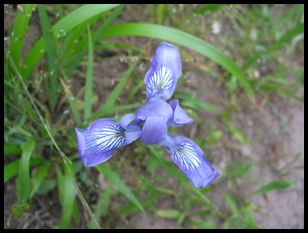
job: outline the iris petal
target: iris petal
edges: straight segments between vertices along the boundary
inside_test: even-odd
[[[148,100],[146,104],[138,109],[136,113],[136,118],[137,118],[144,121],[147,117],[152,116],[157,116],[165,118],[169,120],[172,116],[173,112],[171,106],[161,99],[152,98]]]
[[[194,185],[194,186],[199,188],[208,186],[211,183],[219,176],[218,172],[214,170],[210,163],[206,160],[200,147],[191,140],[185,137],[177,136],[173,137],[174,141],[174,146],[165,147],[167,148],[172,160]]]
[[[119,123],[122,127],[122,128],[126,129],[126,128],[131,122],[135,120],[135,114],[130,113],[125,115],[124,115],[120,121]]]
[[[154,56],[152,59],[151,66],[145,76],[146,94],[148,99],[152,97],[157,97],[165,100],[169,99],[172,95],[175,89],[178,80],[182,74],[182,66],[181,61],[180,54],[177,47],[163,41],[157,48]]]
[[[165,118],[160,116],[148,116],[143,126],[142,131],[140,138],[143,144],[160,144],[165,138],[167,134],[167,122]]]
[[[126,143],[129,144],[136,140],[140,137],[141,133],[141,127],[140,127],[136,125],[128,125],[125,131],[125,133]]]
[[[123,128],[119,124],[113,120],[108,118],[105,118],[94,121],[87,129],[76,129],[77,140],[78,144],[78,150],[81,158],[85,166],[94,166],[111,158],[112,152],[117,149],[126,145],[125,132]]]
[[[193,123],[193,119],[189,116],[187,114],[181,107],[178,100],[174,100],[169,103],[173,110],[173,116],[171,120],[168,123],[170,126],[181,127],[186,124],[190,124]]]

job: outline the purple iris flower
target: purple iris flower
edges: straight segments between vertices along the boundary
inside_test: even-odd
[[[178,49],[174,46],[163,41],[157,48],[154,56],[151,62],[151,66],[145,76],[144,81],[146,88],[146,103],[138,109],[135,114],[130,113],[123,116],[119,123],[109,118],[100,119],[93,122],[85,129],[76,129],[78,149],[81,159],[85,167],[95,166],[106,161],[111,158],[114,151],[136,140],[140,137],[141,142],[146,145],[151,144],[157,144],[166,149],[172,160],[175,164],[186,176],[191,181],[194,186],[199,188],[208,186],[219,174],[206,159],[200,147],[190,139],[182,136],[173,136],[168,133],[168,127],[181,127],[184,125],[193,123],[193,119],[188,115],[180,105],[179,100],[174,100],[166,102],[173,94],[178,80],[182,74],[182,68],[180,56]]]

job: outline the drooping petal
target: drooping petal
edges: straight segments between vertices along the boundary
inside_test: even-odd
[[[92,156],[86,156],[80,157],[85,167],[93,167],[98,165],[108,160],[112,157],[112,151],[109,151],[105,152],[95,152],[90,155]]]
[[[113,120],[109,118],[105,118],[94,121],[89,127],[85,129],[76,129],[77,140],[78,146],[78,151],[83,162],[85,166],[94,166],[107,160],[111,158],[112,152],[117,149],[126,145],[125,130],[118,123]]]
[[[137,125],[133,125],[131,124],[127,126],[125,132],[126,143],[129,144],[136,140],[140,137],[141,133],[141,127]]]
[[[167,134],[167,122],[166,118],[159,116],[148,116],[143,126],[140,138],[143,144],[160,144],[165,138]]]
[[[174,100],[169,103],[173,110],[173,116],[171,120],[167,123],[171,126],[177,127],[181,127],[186,124],[190,124],[193,123],[193,119],[189,116],[187,114],[182,108],[180,105],[178,100]]]
[[[135,120],[135,114],[130,113],[125,115],[124,115],[120,121],[119,123],[122,127],[122,128],[126,129],[126,128],[131,122]]]
[[[172,95],[175,89],[178,80],[182,74],[182,66],[181,61],[180,54],[178,50],[175,46],[165,42],[162,42],[157,48],[154,56],[151,62],[151,66],[145,76],[144,82],[146,86],[146,94],[148,99],[152,97],[157,97],[165,100],[169,99]]]
[[[162,117],[168,120],[172,117],[173,113],[171,106],[161,99],[153,98],[152,98],[148,100],[146,104],[138,109],[136,113],[136,118],[140,120],[146,120],[147,117],[152,116],[157,116]]]
[[[168,146],[164,146],[168,151],[170,155],[172,160],[178,167],[194,185],[194,186],[199,188],[208,186],[211,183],[220,175],[211,165],[205,158],[203,153],[200,147],[191,140],[185,137],[179,136],[174,136],[173,139],[173,145],[170,145],[170,141]]]

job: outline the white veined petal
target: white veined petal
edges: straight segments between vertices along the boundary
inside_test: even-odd
[[[97,131],[87,132],[84,136],[86,143],[86,149],[85,153],[90,152],[88,153],[92,153],[102,151],[108,151],[119,148],[125,145],[126,143],[124,129],[119,125],[115,123],[112,123],[112,124],[104,126]]]
[[[172,73],[170,69],[165,66],[162,66],[161,68],[154,72],[152,76],[150,78],[147,83],[147,87],[149,88],[150,92],[154,94],[158,92],[162,89],[168,89],[172,87],[173,83],[172,77]]]
[[[187,143],[183,143],[179,148],[175,154],[173,156],[174,161],[180,166],[188,170],[192,170],[198,168],[201,163],[200,159],[198,157],[197,152],[191,144]]]

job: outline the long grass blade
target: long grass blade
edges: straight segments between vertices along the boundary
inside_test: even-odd
[[[140,60],[140,55],[130,66],[124,76],[116,86],[113,90],[111,94],[110,94],[101,108],[102,109],[93,116],[89,118],[91,119],[88,120],[92,120],[96,119],[93,117],[101,117],[105,116],[105,114],[111,110],[114,106],[115,101],[119,98],[121,94],[128,82],[131,75],[136,68]]]
[[[225,56],[222,52],[210,44],[201,39],[190,34],[170,27],[162,26],[153,24],[141,23],[123,23],[121,24],[113,25],[107,28],[104,33],[103,38],[108,38],[116,36],[140,36],[149,37],[162,40],[167,40],[171,42],[179,44],[184,46],[195,51],[212,60],[223,67],[226,70],[236,77],[249,96],[254,96],[252,88],[248,80],[242,71],[230,58]]]
[[[26,86],[25,82],[18,69],[16,65],[9,54],[7,54],[8,59],[20,82],[24,90],[32,105],[47,133],[54,146],[58,152],[60,156],[63,161],[64,165],[68,170],[68,172],[73,173],[70,166],[71,162],[60,148],[51,133],[50,127],[47,125],[37,107],[33,99]],[[80,190],[80,187],[79,187],[77,182],[74,177],[73,181],[75,189],[76,192],[81,202],[84,207],[88,212],[95,225],[96,228],[101,228],[99,223],[98,221]]]
[[[27,31],[29,22],[32,15],[33,5],[34,4],[22,4],[24,5],[20,5],[20,6],[22,10],[17,12],[10,40],[9,46],[9,50],[13,59],[15,63],[19,66],[20,58],[24,42],[25,35]]]
[[[92,112],[92,103],[93,83],[93,46],[91,33],[89,25],[87,26],[88,32],[88,63],[86,77],[86,81],[84,99],[84,119],[88,119],[90,116]]]
[[[40,18],[41,25],[43,33],[43,37],[48,60],[48,65],[50,73],[49,73],[47,82],[45,82],[46,86],[45,87],[50,105],[53,110],[58,98],[58,88],[59,84],[58,77],[58,61],[56,43],[54,36],[53,35],[51,22],[50,24],[47,13],[44,5],[39,5],[38,10]]]
[[[17,204],[21,204],[26,203],[30,195],[30,185],[31,187],[30,178],[30,159],[34,149],[35,149],[35,141],[31,138],[23,145],[22,146],[22,154],[21,159],[19,164],[18,177],[16,181],[17,197]]]
[[[114,172],[104,164],[101,164],[97,166],[98,171],[102,173],[105,177],[106,176],[109,181],[122,193],[133,203],[144,213],[145,213],[145,211],[142,205],[138,199],[136,197],[130,190],[126,185],[115,172]]]
[[[88,4],[80,7],[66,16],[53,26],[53,36],[59,37],[64,35],[80,24],[85,22],[98,15],[104,12],[112,9],[118,6],[118,4]],[[35,67],[43,56],[45,52],[44,42],[42,36],[35,44],[24,59],[24,63],[21,70],[24,80],[28,80],[30,75]]]

